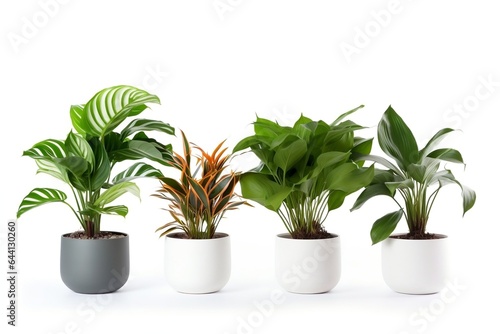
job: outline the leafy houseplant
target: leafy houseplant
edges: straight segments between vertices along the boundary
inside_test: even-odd
[[[160,143],[146,135],[144,131],[159,131],[170,135],[174,133],[174,129],[161,121],[145,119],[134,119],[118,133],[114,131],[125,119],[139,115],[147,108],[146,103],[160,103],[158,97],[132,86],[115,86],[98,91],[86,104],[71,106],[70,115],[74,130],[69,133],[65,140],[49,139],[42,141],[25,151],[23,155],[34,159],[38,167],[38,172],[48,174],[62,181],[69,187],[74,198],[74,203],[68,202],[68,196],[61,190],[50,188],[35,188],[22,200],[17,213],[18,218],[32,209],[48,203],[63,203],[71,209],[83,229],[83,233],[79,232],[62,236],[67,238],[97,239],[101,237],[118,236],[121,234],[101,231],[101,215],[106,214],[113,214],[125,217],[128,212],[127,206],[110,204],[127,192],[139,197],[139,188],[131,181],[139,177],[156,177],[162,175],[157,169],[143,162],[139,162],[112,177],[112,171],[118,162],[129,160],[147,159],[164,164],[171,159],[171,147]],[[93,288],[82,288],[84,292]],[[62,256],[66,256],[66,252],[62,252]]]
[[[282,126],[269,120],[258,117],[254,125],[254,134],[241,140],[234,148],[234,152],[250,149],[260,160],[259,166],[241,175],[241,185],[243,197],[253,200],[278,214],[292,238],[301,239],[312,239],[328,237],[323,224],[329,212],[340,207],[343,203],[346,196],[369,184],[373,176],[374,167],[362,167],[363,163],[354,163],[351,158],[353,153],[367,154],[371,151],[372,140],[353,136],[355,131],[364,128],[348,120],[341,121],[347,116],[362,107],[361,106],[340,116],[331,124],[321,121],[314,121],[302,115],[292,127]]]
[[[330,212],[340,207],[348,195],[357,191],[370,183],[374,173],[374,166],[363,167],[363,162],[354,163],[352,159],[352,154],[367,154],[371,151],[372,139],[356,138],[353,132],[364,128],[349,120],[343,120],[362,106],[343,114],[330,124],[323,121],[314,121],[302,115],[292,127],[286,126],[258,117],[254,124],[254,134],[241,140],[234,148],[234,152],[250,149],[261,161],[258,167],[242,174],[240,183],[243,197],[250,199],[277,213],[289,233],[277,236],[276,243],[276,276],[281,285],[290,292],[305,293],[315,293],[328,291],[336,285],[340,277],[340,242],[338,236],[327,232],[322,225]],[[322,265],[309,279],[294,275],[292,268],[300,267],[307,258],[319,254],[318,247],[329,249],[327,256],[320,261]],[[327,246],[321,246],[318,242],[328,242]],[[327,276],[322,278],[322,272]]]
[[[383,157],[361,155],[360,158],[366,160],[372,160],[388,169],[377,169],[373,180],[359,196],[351,210],[356,210],[372,197],[380,195],[390,196],[398,205],[399,209],[380,218],[373,225],[371,232],[371,237],[373,244],[384,240],[391,235],[400,220],[404,215],[409,231],[405,238],[416,239],[423,239],[432,238],[432,234],[426,232],[429,216],[435,200],[441,188],[449,184],[457,184],[462,188],[463,208],[463,215],[472,208],[475,202],[476,196],[475,192],[462,184],[457,180],[449,169],[439,169],[442,162],[464,163],[462,156],[459,151],[451,148],[442,148],[436,149],[436,145],[448,134],[455,130],[448,128],[440,129],[428,142],[423,148],[419,150],[414,135],[399,115],[389,106],[378,125],[378,139],[381,150],[394,160],[396,165]],[[395,198],[398,193],[400,198]]]
[[[404,293],[417,294],[436,293],[443,287],[447,271],[447,264],[445,253],[447,235],[427,233],[427,225],[432,207],[441,189],[448,184],[456,184],[462,188],[463,214],[472,208],[477,197],[474,191],[461,184],[448,168],[440,168],[442,162],[448,162],[464,164],[461,153],[453,148],[436,148],[442,139],[454,130],[449,128],[440,129],[427,143],[423,148],[419,149],[413,133],[398,114],[389,105],[378,125],[378,140],[381,150],[396,162],[392,163],[384,157],[369,155],[359,155],[358,158],[364,160],[372,160],[388,169],[377,169],[373,180],[358,197],[351,210],[356,210],[372,197],[382,195],[391,197],[400,208],[376,220],[371,229],[371,238],[374,245],[382,241],[382,270],[385,281],[393,290]],[[408,227],[409,233],[391,235],[404,215]]]
[[[182,130],[183,155],[174,152],[170,166],[176,168],[180,173],[179,180],[164,176],[159,178],[162,186],[153,196],[166,200],[168,204],[167,210],[173,220],[158,228],[156,232],[161,231],[160,237],[165,236],[165,267],[167,280],[178,291],[190,293],[206,293],[220,290],[228,281],[230,274],[230,242],[228,234],[216,232],[219,224],[227,211],[235,209],[239,206],[248,203],[240,199],[234,190],[240,179],[239,173],[226,172],[231,154],[226,154],[227,148],[222,148],[224,142],[220,143],[211,154],[197,146],[192,147]],[[193,149],[198,151],[199,155],[193,155]]]

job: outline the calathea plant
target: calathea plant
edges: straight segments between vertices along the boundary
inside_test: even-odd
[[[283,126],[270,120],[258,117],[254,124],[254,134],[241,140],[234,148],[234,152],[250,149],[260,160],[260,164],[254,169],[242,174],[240,182],[243,197],[253,200],[278,214],[293,239],[315,239],[328,237],[330,234],[324,229],[323,224],[329,212],[340,207],[348,195],[357,191],[370,183],[374,173],[374,166],[363,167],[363,162],[352,162],[352,154],[368,154],[371,150],[372,140],[354,136],[354,131],[364,128],[349,120],[343,119],[363,106],[343,114],[330,124],[323,121],[314,121],[302,115],[293,126]]]
[[[116,199],[127,192],[139,197],[139,188],[131,181],[139,177],[157,177],[162,175],[159,170],[143,162],[138,162],[113,177],[113,169],[119,161],[146,159],[166,165],[171,159],[171,146],[162,144],[146,135],[146,131],[158,131],[170,135],[174,134],[174,129],[169,125],[158,120],[142,119],[134,119],[119,132],[114,131],[128,118],[137,116],[147,108],[146,103],[160,103],[159,98],[143,90],[129,86],[116,86],[101,90],[85,104],[71,106],[70,115],[74,130],[70,131],[65,140],[49,139],[37,143],[22,154],[35,160],[39,173],[46,173],[62,181],[68,186],[74,198],[74,203],[69,202],[67,194],[61,190],[50,188],[35,188],[22,201],[17,213],[18,218],[31,209],[49,203],[63,203],[72,210],[84,231],[87,238],[92,238],[101,232],[101,214],[113,214],[124,216],[129,212],[125,205],[110,205]]]
[[[448,162],[464,164],[461,153],[455,149],[449,148],[436,148],[442,139],[455,130],[448,128],[444,128],[438,131],[427,143],[422,149],[418,148],[416,140],[411,130],[390,105],[383,115],[378,125],[378,143],[383,152],[395,161],[395,165],[384,157],[371,155],[357,154],[356,158],[373,161],[388,169],[376,169],[373,180],[358,197],[351,211],[359,208],[367,201],[374,196],[383,195],[391,197],[400,208],[396,211],[392,212],[376,220],[371,230],[371,238],[374,245],[390,236],[404,215],[409,231],[405,238],[412,239],[426,239],[434,237],[426,231],[430,213],[436,198],[442,188],[449,184],[455,184],[461,187],[463,202],[463,215],[472,208],[476,199],[475,192],[460,183],[449,169],[441,167],[441,163]]]
[[[174,152],[170,165],[180,172],[179,179],[164,176],[159,177],[162,186],[154,196],[166,200],[168,204],[167,210],[174,219],[156,230],[162,232],[160,237],[175,231],[183,231],[187,239],[213,239],[219,223],[227,211],[236,209],[240,205],[249,203],[241,200],[235,192],[235,188],[239,181],[240,175],[232,171],[226,172],[231,154],[226,154],[227,148],[223,148],[224,140],[215,148],[211,154],[198,146],[192,147],[182,130],[183,154]],[[193,155],[193,148],[197,151],[198,155]]]

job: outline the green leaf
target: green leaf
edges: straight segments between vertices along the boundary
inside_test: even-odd
[[[100,189],[109,179],[111,172],[111,163],[109,159],[108,155],[102,142],[94,137],[90,142],[95,158],[95,167],[91,175],[90,180],[90,186],[93,191]]]
[[[102,208],[106,205],[112,202],[119,197],[128,192],[139,198],[140,198],[140,191],[137,185],[131,182],[123,182],[113,186],[102,193],[97,199],[94,203],[96,208]]]
[[[285,198],[291,193],[292,189],[288,187],[280,185],[269,179],[266,175],[250,172],[242,175],[240,181],[241,189],[243,197],[250,199],[260,204],[270,210],[277,212]]]
[[[442,149],[438,149],[428,154],[427,157],[442,160],[451,162],[464,164],[464,162],[460,152],[454,149],[448,148],[444,148]]]
[[[80,128],[88,128],[88,134],[102,138],[118,126],[129,116],[135,116],[139,114],[147,108],[146,103],[160,103],[159,98],[143,90],[134,87],[121,85],[107,88],[100,91],[91,98],[85,105],[81,122],[86,125]]]
[[[170,135],[175,135],[175,129],[168,124],[161,121],[156,120],[144,119],[135,119],[124,128],[121,133],[121,140],[124,140],[133,134],[138,132],[147,131],[158,131]]]
[[[289,143],[285,144],[278,149],[274,157],[274,163],[285,172],[287,172],[291,166],[295,164],[301,159],[303,158],[307,151],[307,146],[304,140],[300,138],[296,137],[296,139]]]
[[[36,144],[30,149],[23,152],[23,156],[27,156],[36,159],[62,158],[66,157],[67,155],[66,147],[64,142],[60,140],[49,139],[40,142]]]
[[[187,179],[196,196],[201,202],[203,204],[204,208],[210,208],[210,202],[209,197],[204,188],[194,179],[190,177],[187,178]]]
[[[23,214],[28,211],[39,206],[49,203],[64,202],[67,198],[66,194],[60,190],[48,188],[35,188],[23,199],[18,209],[17,218],[18,218]]]
[[[94,206],[89,205],[85,210],[80,211],[81,214],[86,215],[92,216],[98,214],[103,214],[118,215],[124,217],[128,214],[128,209],[126,206],[122,205],[104,207],[100,207]]]
[[[391,196],[394,196],[396,190],[399,189],[405,189],[410,188],[411,190],[414,186],[413,180],[411,179],[405,179],[400,181],[386,182],[385,185],[387,187],[391,194]]]
[[[370,233],[372,242],[373,245],[388,238],[395,229],[398,223],[403,215],[403,211],[401,208],[400,210],[387,214],[375,221],[373,225]]]
[[[336,125],[340,123],[344,118],[360,109],[364,107],[364,105],[361,105],[351,110],[340,115],[331,125]]]
[[[117,175],[113,179],[113,184],[117,184],[121,182],[131,181],[132,180],[141,177],[160,177],[164,175],[157,169],[143,162],[138,162],[140,163],[136,163]]]
[[[439,130],[429,141],[423,149],[419,151],[420,160],[421,160],[427,156],[427,155],[448,133],[455,131],[454,129],[449,128],[445,128],[440,130]]]
[[[70,109],[70,116],[74,129],[80,134],[85,136],[87,134],[88,130],[88,129],[84,121],[82,121],[83,116],[84,112],[84,106],[83,104],[81,105],[72,105]]]
[[[348,163],[336,168],[329,173],[327,177],[327,189],[332,190],[340,190],[348,194],[352,193],[370,184],[374,176],[374,167],[373,165],[368,168],[359,168],[356,164]]]
[[[94,153],[91,147],[87,141],[79,135],[70,132],[67,137],[66,142],[65,142],[68,153],[76,155],[76,156],[84,159],[89,163],[91,171],[93,169],[95,164]]]
[[[401,169],[406,170],[409,164],[418,162],[419,157],[419,153],[417,144],[413,134],[401,117],[389,106],[379,123],[378,128],[378,141],[381,148],[384,152],[395,160]]]
[[[120,149],[113,152],[113,159],[116,161],[132,160],[136,160],[145,158],[157,162],[162,162],[163,158],[162,153],[156,148],[154,144],[147,142],[135,140],[132,140],[125,143]]]
[[[350,210],[351,212],[360,208],[371,198],[379,195],[392,196],[392,195],[388,188],[383,184],[377,183],[379,184],[375,184],[367,186],[358,197],[355,202],[353,206]]]
[[[348,194],[345,192],[338,190],[332,190],[334,191],[330,191],[328,198],[328,210],[331,211],[341,207],[344,202],[345,198]]]
[[[424,183],[425,177],[427,173],[427,170],[426,166],[418,164],[410,164],[407,171],[409,176],[413,179],[422,184]]]
[[[66,168],[68,172],[78,177],[82,175],[86,172],[87,172],[89,165],[87,161],[83,158],[75,156],[70,156],[58,160],[58,163],[62,166]]]

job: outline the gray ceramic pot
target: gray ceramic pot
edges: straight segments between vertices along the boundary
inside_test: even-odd
[[[68,233],[61,236],[61,246],[60,269],[61,277],[66,286],[77,293],[92,294],[108,293],[113,292],[119,289],[125,284],[128,279],[130,270],[129,257],[129,236],[123,233],[113,232],[125,236],[121,238],[111,239],[90,239],[85,240],[70,238]]]

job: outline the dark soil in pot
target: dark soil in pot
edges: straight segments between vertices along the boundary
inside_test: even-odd
[[[425,240],[440,239],[448,237],[442,234],[426,233],[408,233],[406,234],[401,234],[390,236],[390,238],[397,239],[418,240]]]

